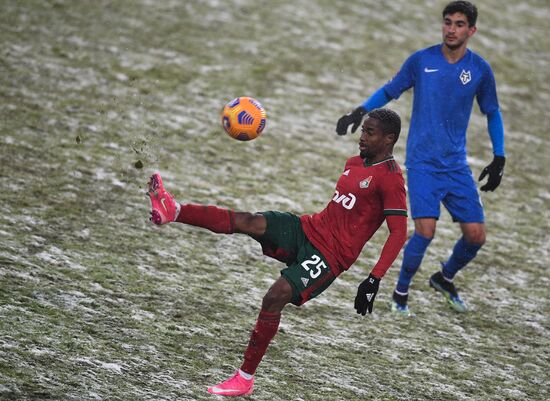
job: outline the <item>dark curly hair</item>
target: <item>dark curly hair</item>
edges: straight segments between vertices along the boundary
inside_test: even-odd
[[[451,15],[458,12],[463,14],[467,17],[469,27],[475,26],[476,24],[478,13],[477,9],[475,5],[468,1],[452,1],[445,7],[442,13],[443,19],[447,15]]]
[[[398,114],[392,110],[385,108],[381,108],[372,110],[368,113],[368,117],[376,119],[380,122],[380,128],[384,134],[395,134],[395,142],[398,140],[401,129],[401,120]]]

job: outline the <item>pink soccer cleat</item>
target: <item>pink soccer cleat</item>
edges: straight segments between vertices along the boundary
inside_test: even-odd
[[[234,397],[239,396],[247,396],[252,394],[253,390],[254,382],[254,378],[247,380],[240,375],[238,369],[233,376],[227,380],[214,386],[208,388],[208,392],[212,394],[224,396]]]
[[[148,184],[148,194],[150,198],[152,206],[151,216],[150,220],[157,225],[161,225],[175,221],[179,213],[180,209],[179,203],[175,201],[173,196],[168,192],[165,189],[163,185],[162,179],[159,173],[155,173],[150,178]]]

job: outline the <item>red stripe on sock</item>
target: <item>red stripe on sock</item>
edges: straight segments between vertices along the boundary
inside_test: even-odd
[[[255,327],[252,333],[246,350],[244,356],[244,361],[240,370],[253,375],[266,352],[268,346],[278,330],[281,315],[280,312],[276,313],[261,310],[258,317]]]
[[[191,204],[182,204],[179,215],[175,221],[207,229],[216,233],[230,234],[234,232],[234,213],[232,210],[211,206]]]

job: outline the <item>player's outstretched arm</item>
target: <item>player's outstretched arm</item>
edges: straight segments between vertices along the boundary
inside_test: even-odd
[[[403,246],[406,240],[407,232],[407,216],[403,215],[386,216],[386,220],[390,233],[386,241],[379,259],[368,278],[363,281],[359,286],[355,301],[354,306],[358,314],[365,315],[367,311],[372,314],[374,301],[379,288],[379,284],[381,279],[397,257]]]
[[[355,133],[357,129],[361,124],[363,117],[370,111],[382,107],[390,101],[391,99],[386,93],[383,87],[381,87],[368,98],[365,102],[350,113],[342,116],[337,122],[336,131],[338,135],[346,135],[349,126],[352,125],[351,133]]]
[[[379,259],[371,273],[376,277],[383,278],[387,271],[391,266],[399,254],[407,238],[407,215],[391,215],[386,217],[386,222],[389,230],[389,234],[384,245]]]

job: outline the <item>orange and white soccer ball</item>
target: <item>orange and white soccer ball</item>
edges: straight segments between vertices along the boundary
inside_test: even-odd
[[[254,139],[260,135],[266,126],[267,116],[264,107],[255,99],[251,97],[238,97],[225,105],[221,113],[222,125],[227,134],[233,138],[242,141],[248,141]]]

